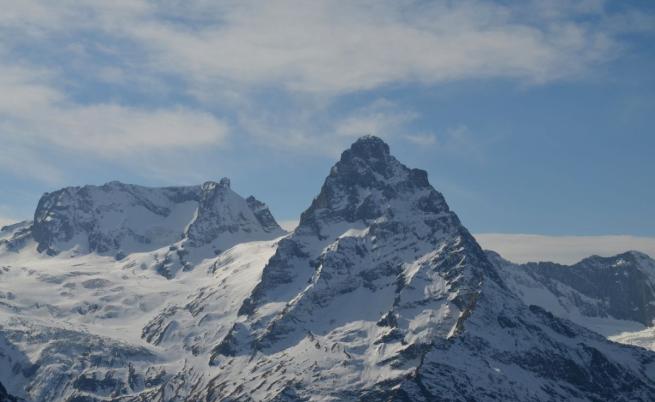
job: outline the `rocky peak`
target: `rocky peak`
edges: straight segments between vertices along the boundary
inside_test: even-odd
[[[214,181],[208,181],[204,182],[201,186],[202,191],[208,193],[223,189],[230,189],[231,183],[230,179],[224,176],[218,183]]]
[[[266,204],[258,200],[254,196],[250,195],[246,200],[248,206],[264,229],[266,231],[271,233],[285,231],[279,225],[274,218]]]
[[[353,144],[330,171],[319,194],[302,216],[298,228],[288,237],[281,241],[275,254],[264,268],[260,282],[238,312],[253,319],[248,337],[253,337],[257,348],[275,348],[279,339],[296,339],[316,330],[313,318],[327,315],[334,328],[344,323],[335,305],[348,305],[361,319],[376,323],[383,317],[397,317],[406,323],[420,318],[416,317],[416,306],[437,311],[430,319],[443,328],[438,335],[411,328],[380,328],[379,343],[389,342],[401,349],[412,343],[418,349],[433,335],[444,339],[459,328],[459,316],[472,307],[485,277],[501,282],[475,241],[448,206],[441,194],[430,185],[424,171],[407,167],[390,155],[388,146],[377,137],[364,137]],[[212,362],[217,362],[222,354],[232,354],[239,349],[237,335],[232,334],[217,348]],[[284,306],[284,310],[272,315],[269,306]],[[371,310],[358,304],[363,300],[377,307]],[[304,323],[303,331],[297,332],[298,323]],[[388,361],[399,358],[391,352]],[[286,304],[277,302],[283,299],[293,301]],[[260,308],[267,313],[257,313]]]
[[[348,149],[343,152],[339,161],[333,168],[328,178],[333,177],[338,177],[344,179],[349,179],[362,185],[368,185],[386,179],[390,179],[395,175],[403,173],[403,169],[398,169],[400,164],[394,157],[390,155],[389,146],[378,137],[370,136],[366,136],[359,139]]]
[[[361,137],[352,144],[349,150],[344,151],[343,155],[350,154],[365,159],[383,159],[390,155],[390,150],[388,145],[380,138],[372,135],[366,135]]]
[[[251,197],[248,200],[244,199],[230,188],[230,182],[229,178],[222,178],[219,183],[204,183],[198,210],[194,219],[187,229],[186,236],[195,244],[206,244],[217,238],[222,234],[231,236],[242,235],[248,235],[257,233],[279,235],[284,233],[272,216],[265,204]]]
[[[131,401],[291,401],[308,400],[409,401],[462,400],[547,401],[655,400],[655,354],[644,349],[617,345],[554,315],[539,306],[521,302],[500,279],[494,280],[495,269],[422,171],[409,169],[394,159],[378,139],[367,137],[354,144],[329,174],[319,196],[305,214],[302,229],[276,241],[249,242],[254,239],[273,238],[275,230],[267,232],[268,208],[254,197],[242,198],[224,181],[197,186],[153,189],[116,183],[98,187],[70,188],[43,197],[35,224],[49,250],[61,250],[74,244],[87,244],[91,250],[131,246],[155,248],[184,231],[187,236],[151,253],[135,253],[121,263],[91,256],[55,261],[46,258],[6,259],[0,268],[0,308],[3,318],[0,333],[0,401],[17,396],[50,401],[112,400]],[[626,257],[612,260],[620,268],[596,269],[618,293],[640,296],[639,289],[617,287]],[[159,273],[171,280],[180,269],[191,272],[183,280],[164,283],[143,265],[152,261]],[[30,227],[29,223],[0,231],[0,241]],[[523,286],[527,294],[545,300],[538,286]],[[235,244],[247,241],[211,259],[209,253]],[[577,284],[554,287],[553,292],[567,292]],[[524,274],[520,284],[537,283]],[[572,301],[590,300],[580,292]],[[154,317],[143,328],[145,317]],[[138,336],[154,346],[145,346]]]
[[[441,194],[431,187],[424,170],[408,168],[389,153],[389,146],[379,138],[372,136],[365,136],[356,141],[349,149],[343,152],[341,158],[332,168],[323,185],[319,194],[313,201],[311,205],[301,216],[299,227],[302,230],[320,231],[320,227],[330,223],[363,221],[368,222],[381,218],[390,220],[399,214],[411,210],[421,213],[448,214],[449,210]]]

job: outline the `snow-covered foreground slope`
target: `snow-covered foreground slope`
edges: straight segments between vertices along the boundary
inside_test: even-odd
[[[159,386],[184,367],[187,360],[195,358],[186,345],[192,345],[196,339],[210,339],[216,332],[220,333],[220,322],[230,319],[230,303],[244,299],[256,281],[265,263],[275,250],[276,240],[240,244],[217,257],[204,260],[174,280],[169,280],[150,269],[144,269],[144,261],[154,258],[150,253],[133,254],[122,260],[91,254],[73,257],[42,255],[29,245],[20,253],[6,253],[0,256],[0,354],[6,354],[7,361],[0,365],[0,381],[12,394],[31,400],[45,401],[74,399],[75,395],[116,396],[127,393],[136,393]],[[148,335],[152,332],[151,320],[176,306],[193,306],[197,299],[210,294],[218,294],[213,311],[181,310],[189,316],[181,316],[179,323],[190,331],[186,337],[175,338],[175,344],[168,348],[156,347]],[[169,341],[176,335],[170,326],[160,337]],[[207,357],[201,358],[199,366],[207,366]],[[230,269],[216,269],[231,262]]]
[[[181,240],[129,252],[122,241],[140,230],[128,220],[115,231],[99,231],[118,241],[123,255],[93,249],[61,248],[69,241],[53,232],[52,241],[44,249],[42,238],[32,236],[29,224],[9,229],[0,258],[0,379],[10,395],[36,401],[352,401],[623,400],[647,401],[655,399],[655,352],[614,343],[595,333],[557,317],[538,306],[529,306],[516,296],[440,194],[429,183],[425,171],[407,168],[390,155],[388,146],[376,137],[363,137],[344,152],[292,235],[264,241],[239,241],[214,253],[197,251],[214,241],[214,228],[231,226],[214,224],[226,213],[204,214],[198,210],[191,222],[203,221],[197,233],[187,227]],[[209,211],[221,211],[226,198],[214,198]],[[71,208],[62,222],[82,222]],[[252,214],[262,210],[260,204],[245,200]],[[121,214],[103,222],[102,228],[114,227]],[[97,232],[79,224],[87,239]],[[180,270],[162,271],[161,266],[182,266]]]

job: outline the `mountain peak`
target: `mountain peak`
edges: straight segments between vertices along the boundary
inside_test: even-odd
[[[342,161],[348,153],[363,159],[369,159],[373,158],[378,159],[383,159],[391,154],[388,144],[378,137],[371,135],[365,135],[356,140],[351,146],[350,149],[345,151],[342,156]]]
[[[398,161],[390,152],[389,146],[380,138],[372,136],[363,136],[353,143],[349,149],[343,152],[340,160],[333,166],[322,187],[320,192],[311,205],[301,216],[299,228],[309,226],[313,232],[320,232],[319,227],[329,223],[343,222],[370,221],[385,216],[390,219],[395,216],[403,215],[405,210],[417,209],[424,213],[448,213],[448,208],[442,196],[429,184],[426,171],[418,169],[410,169]]]
[[[161,187],[146,187],[113,181],[100,186],[69,187],[44,195],[39,202],[30,232],[38,246],[38,251],[55,254],[68,249],[83,253],[90,252],[120,256],[132,252],[151,251],[185,239],[195,246],[213,245],[222,250],[244,239],[255,240],[265,240],[284,234],[265,204],[256,200],[246,200],[230,189],[230,179],[223,178],[218,182],[208,181],[199,186]]]
[[[229,178],[227,177],[222,177],[218,183],[213,181],[207,181],[202,184],[201,188],[205,191],[212,191],[218,188],[230,189],[231,187],[231,182]]]

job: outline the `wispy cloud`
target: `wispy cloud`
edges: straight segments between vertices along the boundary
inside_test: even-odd
[[[220,15],[220,19],[209,21],[202,29],[150,20],[124,29],[135,39],[147,45],[158,66],[176,69],[202,81],[227,80],[248,84],[274,83],[293,91],[340,93],[373,88],[398,81],[432,82],[479,77],[506,77],[542,82],[577,74],[593,64],[615,56],[615,42],[598,25],[577,23],[577,16],[596,17],[602,14],[602,8],[575,8],[559,3],[550,7],[547,14],[536,3],[519,7],[503,6],[498,3],[478,1],[450,2],[369,2],[287,1],[267,2],[245,1],[217,5],[200,11],[206,15]]]
[[[418,115],[414,112],[405,110],[401,110],[393,103],[384,99],[379,99],[364,107],[355,111],[336,122],[333,129],[334,133],[338,136],[350,139],[356,138],[368,134],[374,134],[381,137],[385,137],[402,135],[402,131],[406,125],[416,119]]]
[[[445,133],[416,132],[410,128],[419,115],[406,107],[375,102],[346,113],[333,113],[332,106],[345,96],[407,84],[432,85],[456,80],[504,78],[532,85],[579,77],[598,64],[621,55],[623,32],[647,28],[650,16],[636,11],[609,12],[604,1],[554,2],[527,1],[514,4],[477,0],[424,2],[420,1],[231,1],[151,2],[143,0],[102,2],[26,0],[18,2],[1,0],[0,33],[6,39],[0,48],[4,63],[0,67],[0,133],[9,152],[48,163],[42,149],[82,152],[106,159],[123,159],[137,155],[144,161],[160,153],[225,145],[230,132],[239,133],[246,141],[290,151],[335,153],[351,137],[371,133],[385,137],[403,137],[413,144],[477,152],[464,126]],[[279,94],[288,107],[274,108],[271,99]],[[44,180],[55,180],[62,169],[52,165],[52,176]],[[130,159],[135,168],[143,168],[135,157]],[[15,165],[8,157],[3,164]]]
[[[406,140],[417,145],[422,146],[432,146],[438,143],[436,135],[429,133],[419,133],[415,134],[409,134],[405,136]]]
[[[48,36],[71,40],[67,33],[90,31],[132,45],[114,48],[129,63],[144,65],[149,69],[178,73],[186,79],[211,90],[226,85],[273,85],[293,91],[334,94],[370,89],[391,83],[406,82],[431,83],[470,78],[504,77],[535,82],[543,82],[581,74],[596,63],[618,56],[620,47],[616,31],[630,28],[625,20],[642,22],[648,18],[635,12],[609,15],[602,0],[585,6],[575,6],[562,1],[544,3],[532,1],[509,5],[488,1],[434,2],[402,1],[311,1],[285,0],[262,3],[258,1],[185,2],[183,8],[176,2],[53,2],[27,0],[5,5],[9,12],[0,19],[0,25],[31,37]],[[98,69],[98,74],[113,77],[117,70]],[[134,45],[142,51],[134,53]]]
[[[640,251],[655,257],[655,238],[622,235],[618,236],[551,236],[527,234],[476,234],[475,237],[483,248],[494,250],[510,261],[520,263],[538,261],[552,261],[567,264],[571,264],[592,255],[610,256],[631,250]]]
[[[89,106],[69,105],[41,114],[42,120],[29,128],[37,135],[41,135],[58,146],[77,150],[90,152],[109,157],[138,154],[146,151],[150,152],[173,149],[191,149],[204,146],[219,145],[224,141],[228,130],[227,125],[210,114],[195,111],[180,107],[150,110],[114,104],[98,104]],[[51,136],[53,128],[58,131],[59,135]]]
[[[152,108],[148,109],[109,103],[93,103],[81,104],[68,99],[65,94],[51,84],[52,76],[39,70],[23,66],[0,64],[0,115],[4,117],[3,137],[29,138],[29,142],[48,142],[57,146],[103,154],[119,155],[136,153],[145,147],[156,150],[174,147],[192,147],[219,144],[225,140],[228,126],[211,114],[192,110],[182,107]]]
[[[106,159],[119,159],[140,155],[192,149],[223,144],[228,134],[228,125],[212,114],[177,106],[161,108],[147,108],[110,103],[79,103],[70,99],[52,83],[54,79],[52,75],[36,68],[22,65],[9,65],[0,63],[0,134],[3,144],[0,154],[0,166],[22,176],[31,177],[47,183],[60,183],[64,173],[47,157],[58,151],[81,152],[86,156],[99,156]]]

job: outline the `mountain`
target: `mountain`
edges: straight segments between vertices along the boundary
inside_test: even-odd
[[[589,401],[622,400],[647,401],[655,399],[655,352],[619,344],[521,299],[428,180],[426,172],[406,167],[390,154],[389,146],[378,138],[369,136],[358,139],[331,169],[317,197],[303,213],[296,231],[285,236],[254,241],[250,238],[188,263],[190,267],[165,277],[152,267],[180,249],[202,248],[226,227],[211,212],[193,214],[203,223],[184,229],[181,242],[158,248],[132,248],[134,237],[100,230],[119,242],[107,251],[87,247],[76,253],[64,252],[69,243],[65,224],[51,225],[53,241],[31,248],[26,245],[0,254],[0,350],[11,370],[0,371],[0,381],[12,395],[34,401],[449,401]],[[221,212],[230,198],[200,197],[197,208]],[[25,224],[7,237],[5,248],[24,235]],[[80,223],[86,219],[67,219],[80,225],[73,233],[96,233]],[[260,203],[244,200],[253,215],[262,210]],[[266,226],[269,214],[260,214],[260,227]],[[98,218],[102,228],[115,227]],[[127,228],[140,234],[142,225]],[[115,259],[117,250],[126,254]]]
[[[3,228],[0,246],[13,251],[21,249],[30,239],[36,243],[37,251],[53,256],[63,252],[73,255],[92,253],[114,256],[117,260],[136,252],[147,252],[170,246],[173,252],[163,259],[167,262],[157,268],[166,277],[174,276],[176,271],[198,260],[193,258],[194,251],[204,257],[208,250],[215,255],[241,242],[272,239],[285,234],[272,216],[266,205],[251,196],[245,199],[230,189],[230,180],[224,177],[219,183],[207,182],[200,186],[153,188],[115,182],[111,182],[101,186],[68,187],[45,195],[40,199],[32,222],[25,222]]]
[[[319,194],[302,216],[295,232],[280,242],[276,252],[263,269],[260,281],[242,305],[232,329],[213,351],[210,363],[219,370],[206,388],[193,396],[198,399],[209,397],[238,400],[249,397],[260,400],[313,398],[317,395],[334,400],[446,400],[495,399],[503,400],[602,399],[615,395],[644,400],[654,395],[653,380],[641,371],[652,364],[652,353],[616,345],[591,332],[558,318],[536,306],[527,306],[508,290],[495,268],[441,196],[428,182],[425,171],[407,168],[390,155],[388,146],[376,137],[358,139],[331,170]],[[615,372],[626,375],[613,379]]]
[[[0,231],[0,380],[8,396],[15,395],[28,401],[93,400],[138,392],[162,385],[170,376],[166,373],[180,370],[174,357],[154,348],[141,339],[141,328],[168,303],[176,303],[194,293],[208,283],[207,266],[237,244],[257,244],[260,239],[266,244],[286,233],[277,225],[265,204],[252,197],[243,198],[230,189],[229,179],[222,179],[219,183],[207,182],[201,186],[150,188],[113,182],[100,186],[69,187],[43,196],[38,205],[34,220],[3,227]]]
[[[493,251],[487,251],[487,255],[500,273],[508,287],[526,303],[538,305],[561,317],[567,318],[614,339],[645,346],[643,337],[649,338],[649,344],[655,344],[654,330],[647,330],[639,336],[635,334],[621,338],[620,334],[653,327],[655,318],[655,260],[643,253],[632,251],[610,257],[592,256],[570,266],[548,262],[517,264],[511,263]]]

